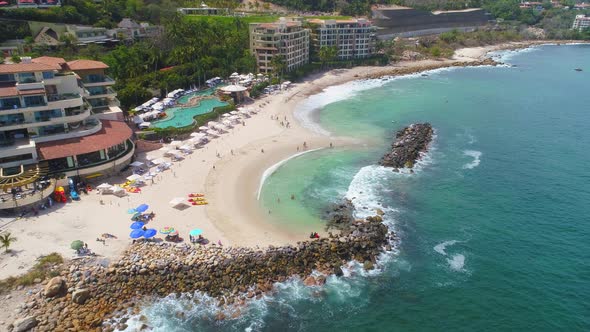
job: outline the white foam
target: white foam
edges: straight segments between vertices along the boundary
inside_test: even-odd
[[[465,263],[465,256],[461,254],[454,254],[451,259],[447,259],[447,261],[452,269],[456,271],[462,271]]]
[[[323,149],[324,148],[316,148],[318,149],[314,149],[297,153],[289,157],[278,162],[270,167],[264,171],[259,184],[257,192],[257,200],[259,200],[264,183],[268,177],[274,173],[278,168],[290,160],[305,154]]]
[[[451,241],[446,241],[436,245],[433,249],[438,253],[442,255],[446,256],[447,254],[445,250],[447,246],[451,246],[458,242],[455,240],[449,240]]]
[[[464,150],[464,155],[468,156],[473,157],[473,161],[464,165],[463,164],[463,169],[472,169],[480,165],[481,160],[480,159],[482,153],[481,151],[471,150]]]

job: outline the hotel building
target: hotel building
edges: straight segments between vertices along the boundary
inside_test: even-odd
[[[66,61],[60,58],[42,57],[34,59],[22,58],[21,64],[0,64],[0,189],[0,210],[28,205],[45,198],[53,192],[54,186],[67,184],[67,177],[77,176],[81,177],[107,175],[128,165],[134,152],[134,145],[131,139],[132,131],[125,123],[114,91],[110,87],[115,81],[105,75],[106,65],[102,62],[87,60]]]
[[[572,29],[582,30],[585,29],[590,28],[590,17],[588,17],[585,15],[576,15],[576,16],[573,23]]]
[[[292,21],[281,18],[278,22],[272,23],[250,23],[250,49],[256,60],[260,72],[265,73],[270,73],[273,69],[271,63],[273,57],[280,55],[284,56],[287,72],[310,62],[309,61],[309,52],[310,30],[303,28],[302,23],[298,21]]]
[[[346,60],[372,57],[376,51],[376,27],[369,21],[365,19],[333,20],[325,20],[313,19],[308,21],[312,26],[312,40],[316,53],[320,48],[327,47],[336,47],[338,51],[338,60]]]

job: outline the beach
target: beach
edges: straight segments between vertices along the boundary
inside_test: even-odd
[[[0,257],[0,278],[21,274],[31,267],[39,256],[57,252],[68,258],[75,257],[69,243],[81,239],[95,253],[106,258],[116,257],[130,244],[129,227],[131,214],[126,212],[143,203],[148,204],[157,217],[146,226],[150,228],[174,227],[187,242],[190,229],[198,228],[203,229],[203,235],[213,243],[229,246],[260,246],[285,244],[308,238],[308,234],[293,234],[277,228],[267,221],[269,212],[261,210],[257,197],[261,177],[268,168],[293,155],[304,150],[304,141],[309,149],[329,148],[331,142],[335,146],[346,146],[364,143],[349,138],[326,136],[303,127],[293,116],[298,104],[309,96],[321,92],[324,88],[360,79],[389,75],[401,69],[409,72],[448,66],[462,62],[480,61],[490,50],[524,47],[531,44],[512,43],[504,45],[458,50],[454,59],[431,60],[401,62],[386,67],[357,67],[350,69],[338,69],[310,77],[301,83],[294,84],[288,90],[262,97],[246,107],[257,109],[259,112],[225,134],[187,156],[185,160],[174,163],[171,169],[158,175],[154,182],[142,188],[142,192],[121,198],[110,195],[100,195],[95,191],[81,197],[81,201],[55,205],[36,216],[29,215],[22,219],[4,218],[0,221],[1,229],[12,233],[18,240],[11,245],[12,253]],[[209,202],[208,206],[192,206],[184,210],[173,209],[168,202],[177,197],[188,198],[188,193],[204,193]],[[104,232],[114,235],[117,239],[106,239],[105,243],[96,241]],[[111,184],[126,182],[122,177],[108,180]],[[145,161],[145,154],[139,154],[136,160]],[[280,123],[289,123],[289,129]],[[148,154],[158,154],[158,150]]]

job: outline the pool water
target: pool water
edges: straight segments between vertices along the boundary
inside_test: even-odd
[[[219,107],[226,106],[229,104],[216,98],[210,99],[201,100],[198,105],[189,107],[173,107],[166,110],[165,112],[167,116],[165,119],[153,122],[152,122],[151,126],[157,128],[177,127],[176,128],[188,126],[194,123],[194,118],[195,116],[211,112],[214,108]],[[212,95],[214,93],[214,89],[208,89],[206,90],[198,91],[184,96],[178,99],[178,104],[187,104],[190,98],[194,96]]]

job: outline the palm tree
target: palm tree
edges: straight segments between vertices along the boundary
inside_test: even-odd
[[[279,78],[279,83],[281,79],[284,71],[286,70],[287,66],[284,55],[274,55],[271,60],[270,64],[275,75]]]
[[[18,239],[15,239],[17,238],[11,236],[11,233],[7,232],[7,233],[0,235],[0,242],[3,248],[4,247],[5,248],[5,252],[8,252],[9,250],[9,246]]]

